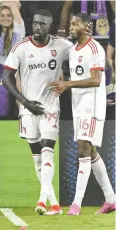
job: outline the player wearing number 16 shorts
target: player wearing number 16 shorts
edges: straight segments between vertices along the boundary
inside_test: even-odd
[[[79,166],[77,178],[76,191],[73,203],[72,204],[68,213],[70,215],[79,215],[81,211],[81,206],[87,185],[91,170],[91,167],[95,176],[104,193],[106,201],[102,207],[97,213],[98,214],[107,213],[116,210],[115,201],[115,196],[107,174],[106,168],[104,163],[100,156],[97,152],[96,147],[101,147],[103,134],[103,130],[105,118],[106,110],[106,98],[105,75],[105,53],[101,45],[96,41],[84,33],[85,29],[87,25],[90,21],[90,17],[86,14],[78,14],[72,17],[70,25],[70,33],[72,37],[77,39],[78,43],[72,47],[69,52],[69,63],[70,69],[71,81],[58,81],[50,83],[49,86],[51,86],[53,91],[57,94],[61,93],[65,90],[71,88],[72,92],[72,105],[73,117],[74,135],[74,139],[78,144],[79,162]]]

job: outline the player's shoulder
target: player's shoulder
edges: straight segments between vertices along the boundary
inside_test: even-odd
[[[16,43],[15,44],[12,48],[11,51],[13,53],[17,50],[18,50],[22,49],[25,45],[25,43],[29,42],[29,37],[27,37],[25,38],[20,41]]]
[[[52,40],[56,42],[56,43],[60,43],[60,44],[65,46],[68,47],[72,47],[73,43],[67,39],[63,37],[57,36],[52,36]]]
[[[105,52],[103,48],[99,42],[92,38],[90,38],[87,44],[88,47],[91,51],[93,55],[98,54],[100,52],[105,53]]]

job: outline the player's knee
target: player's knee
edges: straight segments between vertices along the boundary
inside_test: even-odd
[[[91,147],[89,142],[83,140],[79,140],[78,143],[78,148],[79,158],[83,158],[88,157],[91,155]]]
[[[52,148],[50,149],[54,149],[55,143],[56,141],[48,139],[42,139],[41,142],[41,146],[42,148],[47,147]]]
[[[41,154],[41,146],[39,142],[35,143],[29,143],[29,144],[32,154]]]

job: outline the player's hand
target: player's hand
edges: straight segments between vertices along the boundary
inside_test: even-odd
[[[87,28],[86,26],[85,34],[88,34],[86,35],[92,36],[93,30],[93,22],[89,22],[91,23],[88,23]]]
[[[24,105],[29,111],[35,115],[40,115],[44,114],[44,108],[43,108],[41,103],[36,101],[30,101],[28,99]]]
[[[48,84],[47,86],[49,90],[53,91],[56,96],[58,96],[64,92],[66,90],[67,90],[68,87],[67,86],[66,81],[64,81],[58,80],[60,81],[55,81]]]

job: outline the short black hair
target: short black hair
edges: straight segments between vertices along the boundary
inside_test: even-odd
[[[79,13],[75,14],[75,16],[80,18],[81,19],[83,23],[88,23],[92,22],[91,17],[86,13]]]
[[[45,9],[41,9],[36,11],[35,10],[34,15],[38,15],[36,14],[48,17],[51,17],[52,19],[52,13],[49,11]]]

